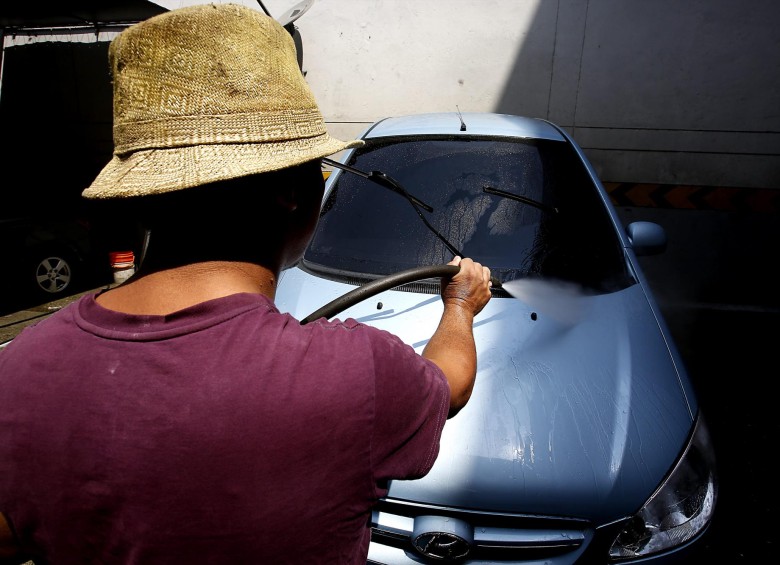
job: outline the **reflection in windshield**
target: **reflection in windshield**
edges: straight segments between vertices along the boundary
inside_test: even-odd
[[[389,190],[378,190],[363,176],[342,173],[336,177],[323,206],[319,226],[303,260],[308,267],[372,277],[382,276],[419,266],[441,264],[450,261],[454,252],[422,221],[418,214],[458,250],[489,267],[501,282],[529,276],[567,280],[601,292],[622,288],[632,281],[626,272],[621,247],[613,232],[611,222],[589,176],[570,146],[560,141],[515,141],[460,138],[456,140],[427,138],[413,141],[370,143],[355,153],[348,165],[362,171],[382,171],[393,177],[405,190],[433,208],[432,213],[410,205],[409,201]]]

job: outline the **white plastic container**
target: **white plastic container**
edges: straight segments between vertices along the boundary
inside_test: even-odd
[[[118,251],[109,253],[110,262],[113,273],[114,284],[121,284],[131,277],[135,272],[134,251]]]

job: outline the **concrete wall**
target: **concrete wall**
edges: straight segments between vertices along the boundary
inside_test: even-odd
[[[429,111],[491,111],[547,118],[568,129],[580,143],[606,182],[684,184],[735,187],[780,188],[780,15],[779,0],[417,0],[316,0],[296,22],[304,43],[304,69],[334,136],[355,136],[371,122],[384,116]],[[294,7],[307,5],[295,0],[262,0],[271,15],[279,19]],[[170,9],[202,0],[161,0],[157,3]],[[256,0],[232,0],[260,10]]]
[[[493,111],[547,118],[571,131],[606,181],[642,182],[780,188],[780,1],[690,0],[477,0],[317,0],[296,23],[304,39],[304,69],[334,133],[353,136],[371,121],[387,115],[427,111]],[[287,1],[264,2],[273,15],[286,9]]]

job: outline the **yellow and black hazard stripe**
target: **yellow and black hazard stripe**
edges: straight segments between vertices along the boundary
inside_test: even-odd
[[[760,212],[780,212],[780,189],[717,187],[712,186],[640,183],[604,182],[604,186],[615,206],[624,207],[646,207],[676,209],[711,210]]]

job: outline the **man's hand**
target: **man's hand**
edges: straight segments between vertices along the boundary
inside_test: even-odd
[[[451,265],[460,266],[460,271],[449,280],[443,279],[441,295],[445,305],[458,305],[469,310],[474,317],[483,309],[492,296],[490,291],[491,283],[490,269],[468,258],[462,259],[457,256],[447,264]]]

